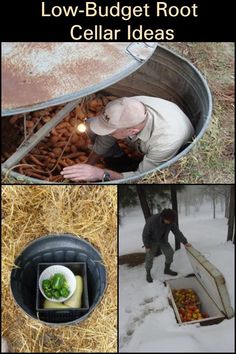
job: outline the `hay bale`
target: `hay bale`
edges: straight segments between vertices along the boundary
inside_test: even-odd
[[[2,334],[8,339],[11,344],[13,352],[113,352],[117,352],[117,231],[117,190],[115,186],[36,186],[32,185],[24,186],[2,186],[2,304]],[[108,287],[100,304],[92,313],[88,319],[77,325],[52,328],[28,317],[15,303],[10,291],[10,275],[15,259],[29,243],[41,236],[51,232],[61,233],[66,232],[81,235],[98,249],[102,256],[108,273]]]

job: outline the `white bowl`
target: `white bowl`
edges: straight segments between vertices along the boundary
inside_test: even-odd
[[[63,302],[69,299],[73,294],[76,288],[76,279],[74,273],[68,268],[64,266],[58,265],[52,265],[54,266],[50,266],[44,270],[41,274],[39,278],[39,287],[42,294],[47,300],[54,302]],[[55,273],[59,273],[63,274],[67,282],[70,293],[68,297],[64,298],[65,297],[61,297],[58,299],[52,298],[48,298],[44,293],[42,286],[43,279],[44,280],[49,279],[49,278],[55,274]]]

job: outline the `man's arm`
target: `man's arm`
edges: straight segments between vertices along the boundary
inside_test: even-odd
[[[99,161],[102,156],[102,155],[97,154],[95,151],[92,151],[88,157],[87,161],[85,162],[90,165],[94,165]]]
[[[177,225],[178,224],[174,224],[171,226],[171,230],[175,236],[176,236],[179,241],[185,245],[189,243],[188,242],[184,235],[183,234],[179,229]]]
[[[69,179],[73,181],[102,181],[105,171],[109,173],[111,180],[116,180],[124,178],[123,174],[117,172],[112,170],[104,169],[94,166],[105,153],[113,146],[116,141],[113,137],[109,136],[97,136],[95,142],[93,149],[88,158],[86,163],[77,164],[64,168],[61,172],[64,178]]]
[[[151,231],[150,227],[149,222],[146,222],[146,223],[143,230],[142,237],[143,243],[146,249],[150,248],[151,244]]]
[[[94,166],[92,166],[88,164],[80,163],[82,164],[77,164],[67,167],[64,168],[61,172],[64,178],[71,179],[69,180],[76,181],[102,181],[105,171],[109,172],[112,181],[113,180],[122,179],[123,175],[122,174],[115,171],[104,169]]]
[[[92,165],[96,164],[100,159],[102,156],[103,155],[99,155],[94,151],[92,151],[88,158],[87,162],[85,163]],[[115,171],[106,169],[107,173],[108,171],[111,177],[111,180],[121,179],[123,178],[123,174],[119,173]],[[105,170],[103,170],[102,177],[104,174]],[[98,171],[97,171],[98,173],[100,172]]]

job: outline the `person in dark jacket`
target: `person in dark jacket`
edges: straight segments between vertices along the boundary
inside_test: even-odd
[[[153,259],[159,248],[160,248],[166,259],[164,273],[174,276],[178,274],[178,273],[170,269],[170,266],[173,260],[173,256],[174,252],[171,246],[168,241],[168,236],[170,231],[172,231],[179,241],[184,244],[185,248],[191,246],[183,234],[179,229],[175,221],[176,219],[176,212],[171,209],[165,209],[160,213],[154,215],[147,219],[146,223],[144,227],[142,237],[146,252],[145,264],[146,272],[146,278],[148,282],[154,282],[151,275],[151,271],[153,264]]]

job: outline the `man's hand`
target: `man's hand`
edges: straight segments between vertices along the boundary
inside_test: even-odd
[[[61,172],[62,176],[73,181],[82,181],[80,180],[87,181],[100,181],[103,179],[104,171],[103,169],[87,164],[77,164],[67,167],[65,167]]]
[[[193,246],[189,243],[187,243],[183,246],[188,247],[190,247]]]

